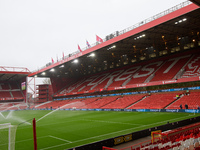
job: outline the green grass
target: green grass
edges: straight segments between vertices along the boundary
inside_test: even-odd
[[[131,112],[97,111],[66,111],[62,110],[56,111],[45,117],[41,119],[40,118],[52,111],[42,110],[25,110],[23,111],[14,111],[9,114],[9,112],[2,112],[3,116],[0,115],[0,123],[6,123],[10,122],[13,124],[18,124],[25,121],[31,119],[36,118],[37,122],[37,135],[38,149],[43,150],[59,150],[66,149],[82,145],[101,140],[110,138],[140,130],[164,124],[168,122],[173,122],[190,118],[195,116],[193,115],[195,114],[181,113],[151,112]],[[16,150],[26,150],[33,149],[33,136],[32,125],[29,125],[33,121],[29,121],[30,123],[26,123],[18,125],[16,135]],[[4,118],[8,115],[11,117]],[[1,144],[0,147],[1,150]]]

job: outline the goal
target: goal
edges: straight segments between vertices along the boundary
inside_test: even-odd
[[[15,150],[15,138],[17,126],[15,125],[11,125],[10,123],[6,123],[4,124],[0,124],[0,149],[3,150]]]

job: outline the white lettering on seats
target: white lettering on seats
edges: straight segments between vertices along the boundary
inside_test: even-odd
[[[99,84],[107,80],[108,80],[105,86],[107,85],[108,87],[111,83],[112,85],[113,79],[113,78],[117,76],[123,72],[125,70],[119,70],[114,72],[113,72],[109,75],[100,81]]]
[[[180,57],[171,59],[167,60],[169,61],[173,61],[173,63],[162,73],[168,73],[173,66],[181,59],[189,57],[191,55],[187,55],[185,56]]]
[[[137,71],[138,71],[141,66],[137,66],[130,68],[124,71],[120,76],[116,77],[115,81],[120,81],[125,80],[129,78]]]
[[[83,82],[82,82],[75,87],[77,88],[82,85],[84,84],[85,87],[87,85],[85,83],[89,82],[93,80],[97,77],[99,76],[90,76],[92,77],[87,78],[89,79],[83,80]],[[80,88],[78,89],[81,89],[83,88],[83,86]]]
[[[195,60],[188,64],[188,68],[191,70],[193,71],[191,72],[195,72],[197,69],[198,68],[199,68],[198,64],[195,62],[198,62],[200,60],[200,56],[195,59]],[[194,67],[193,65],[194,63]],[[199,72],[199,69],[198,70]]]
[[[139,72],[134,75],[133,74],[133,78],[138,78],[147,76],[151,74],[155,71],[155,69],[161,65],[163,61],[159,61],[157,62],[151,63],[147,65],[146,65],[139,71],[143,71],[148,73],[141,73]]]
[[[86,85],[89,86],[93,86],[92,89],[96,86],[97,86],[99,82],[107,76],[110,74],[108,73],[104,73],[106,74],[102,74],[98,76],[93,80]]]
[[[190,60],[190,63],[185,67],[186,71],[183,75],[182,77],[192,77],[199,76],[200,74],[200,65],[199,67],[200,61],[200,56],[195,56],[191,62]]]

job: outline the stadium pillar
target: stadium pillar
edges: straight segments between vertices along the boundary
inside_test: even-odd
[[[37,150],[37,144],[36,131],[36,121],[34,117],[33,122],[33,134],[34,146],[34,150]]]

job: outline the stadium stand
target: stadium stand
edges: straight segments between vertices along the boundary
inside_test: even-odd
[[[183,109],[185,109],[185,104],[187,104],[189,108],[187,109],[198,109],[198,106],[200,106],[200,100],[199,102],[200,96],[200,91],[192,91],[194,92],[190,92],[190,94],[183,94],[181,98],[176,101],[166,108],[169,109],[180,109],[180,105],[182,104],[183,105]]]
[[[130,109],[163,109],[168,105],[174,101],[175,101],[176,97],[177,94],[181,94],[179,93],[160,93],[156,94],[152,94],[148,96],[142,100],[135,104],[127,108]]]
[[[104,109],[180,109],[180,104],[182,104],[184,110],[184,106],[186,103],[188,104],[190,109],[197,109],[198,106],[200,106],[199,98],[200,98],[199,94],[200,92],[198,91],[194,91],[187,95],[182,91],[178,92],[174,92],[146,94],[131,95],[107,97],[91,98],[84,99],[86,98],[79,99],[67,100],[50,101],[39,106],[36,108],[41,109],[50,108],[55,109],[59,108],[64,109],[74,108],[79,109],[95,109],[99,108]]]
[[[152,133],[151,137],[145,138],[143,138],[147,140],[138,140],[141,142],[132,142],[135,143],[131,145],[126,147],[121,148],[118,146],[113,148],[105,147],[103,145],[103,150],[129,150],[127,149],[136,150],[199,150],[200,148],[200,132],[199,123],[196,123],[194,124],[179,128],[163,132],[159,132],[155,131],[151,132]]]
[[[122,96],[117,98],[116,101],[114,101],[100,108],[105,109],[125,109],[129,106],[133,104],[142,99],[145,95],[146,94],[142,94],[138,95],[134,95],[126,96]]]
[[[190,57],[190,55],[186,55],[186,56],[175,58],[170,59],[164,62],[164,64],[156,71],[155,75],[151,81],[155,81],[166,80],[173,79],[175,76],[182,68],[187,62]]]
[[[27,104],[23,102],[18,102],[20,103],[16,102],[11,102],[13,103],[0,103],[0,112],[4,111],[13,110],[22,110],[27,108]]]
[[[194,55],[190,61],[186,66],[184,69],[184,75],[183,73],[182,78],[185,78],[198,76],[200,75],[200,71],[199,67],[200,69],[199,63],[200,65],[200,55],[198,54],[199,55]]]
[[[169,10],[164,12],[165,15],[156,19],[154,15],[151,21],[147,20],[146,24],[128,29],[123,31],[111,40],[100,43],[91,48],[84,50],[55,63],[49,65],[29,75],[30,77],[47,77],[51,78],[54,93],[53,97],[54,101],[46,102],[42,104],[33,106],[34,108],[41,109],[130,109],[180,109],[180,104],[184,105],[188,103],[189,109],[196,109],[200,105],[199,100],[199,91],[190,92],[187,96],[182,89],[178,92],[154,93],[133,95],[115,96],[109,96],[103,95],[109,93],[113,94],[129,91],[134,92],[134,88],[143,87],[144,91],[148,87],[158,89],[159,86],[167,90],[167,85],[178,84],[182,87],[190,87],[188,82],[193,82],[194,86],[200,80],[199,65],[200,55],[199,48],[200,44],[199,37],[199,7],[189,4],[179,10],[177,6],[175,11]],[[162,141],[153,145],[146,145],[138,148],[143,150],[152,149],[173,149],[181,145],[189,149],[185,142],[180,143],[173,138]],[[190,132],[184,133],[176,137],[182,141],[195,137],[199,134],[199,130],[195,129]],[[19,93],[15,93],[10,86],[5,84],[1,88],[7,90],[2,97],[11,96],[19,96]],[[79,59],[80,63],[73,66],[72,60]],[[95,52],[96,58],[90,59],[91,52]],[[88,95],[91,96],[97,95],[102,97],[86,98]],[[58,71],[53,73],[49,70],[54,69]],[[114,52],[109,49],[114,46]],[[72,94],[74,99],[69,99]],[[12,106],[16,109],[20,107]],[[178,83],[187,83],[181,85]],[[41,74],[45,72],[45,76]],[[194,137],[190,135],[195,135]]]
[[[0,66],[0,103],[15,102],[21,101],[25,101],[26,91],[27,90],[22,89],[22,83],[24,83],[25,83],[27,77],[30,72],[27,68],[19,67],[4,67]],[[25,86],[25,84],[24,84],[24,88]]]
[[[18,83],[1,83],[0,94],[0,98],[5,98],[2,100],[11,99],[25,99],[23,98],[24,96],[22,90],[21,90],[17,84]]]
[[[94,109],[97,108],[95,109],[100,108],[108,104],[108,103],[112,103],[111,102],[116,100],[118,97],[116,96],[112,97],[105,97],[99,98],[94,101],[83,106],[80,107],[83,108],[87,108]]]
[[[193,77],[198,76],[198,62],[195,62],[198,60],[199,54],[196,56],[198,54],[194,53],[196,54],[186,54],[182,56],[178,57],[175,55],[168,56],[161,59],[150,61],[143,63],[109,71],[93,75],[87,78],[80,78],[79,80],[72,84],[63,88],[59,93],[55,94],[55,97],[65,95],[75,94],[78,92],[87,92],[85,91],[91,92],[104,90],[106,89],[132,85],[145,83],[150,82],[170,80],[180,78],[184,79],[185,78]],[[193,75],[191,76],[192,72],[188,77],[188,72],[190,72],[191,68],[193,68]],[[191,65],[196,65],[193,67],[191,67]],[[190,70],[189,69],[190,66]]]

